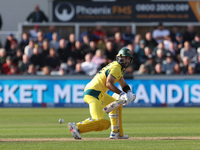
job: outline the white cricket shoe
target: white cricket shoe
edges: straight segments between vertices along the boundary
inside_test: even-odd
[[[111,130],[110,139],[128,139],[129,137],[129,136],[124,134],[123,137],[122,135],[121,137],[119,132],[117,133],[116,133],[112,131]]]
[[[68,128],[72,134],[72,135],[74,138],[75,139],[81,139],[81,137],[78,129],[75,124],[76,123],[70,123],[69,121],[68,126]]]

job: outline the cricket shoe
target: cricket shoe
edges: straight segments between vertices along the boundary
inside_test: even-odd
[[[129,136],[124,134],[123,137],[122,135],[121,137],[119,132],[117,133],[116,133],[112,131],[111,130],[110,139],[128,139],[129,137]]]
[[[81,137],[78,129],[75,124],[76,123],[70,123],[69,121],[68,126],[68,128],[72,134],[72,135],[74,138],[75,139],[81,139]]]

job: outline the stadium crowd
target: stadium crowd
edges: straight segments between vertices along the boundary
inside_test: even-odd
[[[187,75],[200,74],[200,35],[195,30],[194,26],[190,25],[188,26],[188,30],[184,32],[179,31],[178,27],[174,26],[171,31],[165,28],[161,22],[153,31],[146,32],[144,38],[140,33],[135,34],[131,32],[131,27],[127,26],[125,32],[121,33],[118,27],[113,28],[113,33],[109,34],[105,32],[103,27],[99,25],[94,28],[88,28],[87,31],[83,32],[78,40],[75,39],[75,34],[71,33],[68,37],[68,39],[61,37],[54,26],[49,26],[49,31],[45,33],[40,29],[40,26],[36,25],[28,33],[24,32],[20,41],[16,40],[15,36],[11,33],[9,34],[5,43],[2,43],[0,47],[0,74],[5,75],[86,75],[93,76],[103,67],[114,60],[118,51],[123,47],[127,47],[132,51],[134,58],[131,66],[126,69],[125,74],[138,75]]]

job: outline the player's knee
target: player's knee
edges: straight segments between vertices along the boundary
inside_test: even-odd
[[[100,127],[99,125],[99,130],[98,131],[106,130],[109,129],[111,124],[109,120],[105,119],[101,119],[100,121],[99,119]]]

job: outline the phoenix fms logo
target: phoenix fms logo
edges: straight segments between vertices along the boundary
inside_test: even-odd
[[[58,3],[55,7],[55,11],[54,9],[55,13],[55,16],[61,21],[67,21],[71,20],[75,13],[75,11],[74,7],[71,3],[67,2],[62,2]]]

